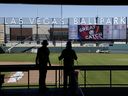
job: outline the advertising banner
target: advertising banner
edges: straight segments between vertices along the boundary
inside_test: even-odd
[[[103,39],[126,39],[126,25],[124,24],[122,25],[104,25],[103,28]]]
[[[67,38],[72,39],[78,39],[78,26],[76,25],[69,25],[69,30],[68,35],[69,37]]]

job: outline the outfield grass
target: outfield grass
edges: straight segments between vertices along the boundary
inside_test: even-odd
[[[77,53],[78,59],[78,64],[81,65],[128,65],[128,54],[105,54],[89,53]],[[36,54],[28,53],[23,53],[19,54],[0,54],[0,61],[10,61],[25,62],[35,62]],[[59,64],[60,62],[58,60],[58,55],[59,57],[60,53],[51,53],[50,56],[50,60],[52,64]],[[76,61],[75,63],[77,64]]]
[[[18,62],[34,62],[36,54],[26,53],[22,53],[16,54],[12,53],[10,54],[0,54],[0,61],[5,62],[3,61],[7,62],[10,61],[13,62],[11,61]]]
[[[81,65],[128,65],[128,54],[105,54],[89,53],[77,53],[78,59],[78,64]],[[87,77],[86,78],[87,84],[109,84],[110,82],[110,75],[109,71],[87,71],[86,74]],[[36,54],[28,53],[24,53],[20,54],[0,54],[0,61],[9,61],[26,62],[35,62]],[[112,71],[112,84],[128,84],[128,71]],[[52,64],[60,64],[60,62],[58,60],[58,55],[59,57],[60,53],[51,53],[50,55],[50,59]],[[83,71],[81,76],[81,73],[79,73],[79,84],[84,82],[83,75]],[[76,61],[75,64],[77,64]]]

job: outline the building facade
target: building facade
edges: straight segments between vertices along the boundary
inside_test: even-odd
[[[21,41],[41,41],[45,39],[53,41],[61,41],[59,40],[65,41],[69,40],[90,41],[125,41],[127,42],[128,41],[127,20],[128,22],[127,17],[103,17],[105,18],[99,17],[92,17],[74,18],[42,18],[38,17],[34,18],[26,18],[28,17],[22,18],[16,18],[10,17],[6,18],[4,17],[0,17],[0,43],[14,42]]]

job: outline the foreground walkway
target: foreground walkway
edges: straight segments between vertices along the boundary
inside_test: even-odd
[[[128,92],[126,91],[128,91],[128,87],[111,87],[113,88],[107,87],[91,87],[89,88],[82,88],[82,90],[84,94],[84,96],[128,96]],[[41,96],[43,95],[39,95],[38,90],[38,88],[33,88],[27,89],[21,88],[23,89],[3,89],[0,95],[1,96]],[[64,90],[61,88],[50,88],[48,92],[44,95],[42,96],[64,96]],[[79,91],[79,94],[76,96],[83,96]],[[70,94],[66,95],[69,96],[73,96]]]
[[[38,88],[33,88],[31,89],[3,89],[0,96],[41,96],[43,95],[39,95]],[[64,92],[62,88],[51,88],[45,93],[46,94],[42,96],[64,96]],[[69,96],[71,96],[70,94]]]

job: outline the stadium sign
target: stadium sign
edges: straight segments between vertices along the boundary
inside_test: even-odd
[[[1,23],[8,24],[56,24],[54,25],[59,24],[63,24],[78,25],[84,25],[82,24],[86,25],[84,24],[90,25],[94,24],[105,25],[110,25],[115,24],[113,25],[122,24],[126,24],[127,22],[127,17],[85,17],[79,18],[81,17],[77,18],[78,17],[72,18],[41,18],[39,17],[33,18],[21,17],[23,18],[9,17],[3,17],[5,18],[0,18],[0,25]],[[3,19],[5,20],[2,20]]]

